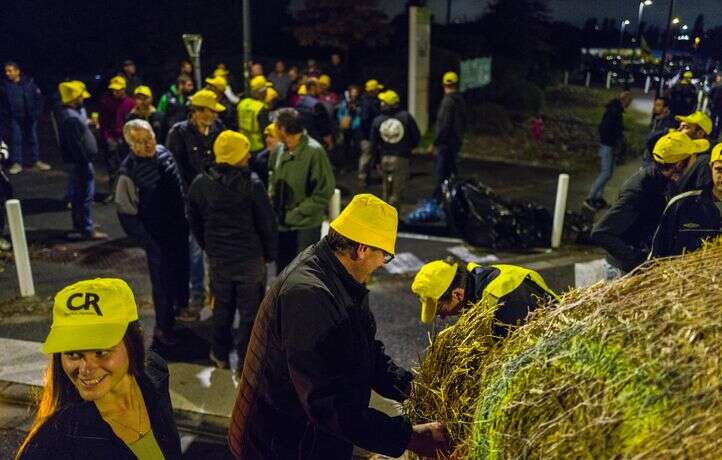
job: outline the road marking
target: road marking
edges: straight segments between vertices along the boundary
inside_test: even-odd
[[[397,237],[399,238],[430,241],[461,244],[465,242],[458,238],[444,237],[402,232],[398,232]]]

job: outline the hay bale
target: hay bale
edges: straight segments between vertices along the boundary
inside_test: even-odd
[[[502,342],[494,342],[488,334],[493,319],[491,309],[469,310],[457,323],[437,337],[421,365],[411,397],[404,408],[414,422],[438,420],[448,423],[456,448],[451,458],[720,458],[722,450],[722,373],[720,366],[722,334],[722,243],[717,241],[692,254],[653,263],[637,274],[615,281],[565,293],[558,307],[538,309],[527,323]]]

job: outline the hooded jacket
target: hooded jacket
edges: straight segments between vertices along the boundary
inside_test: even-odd
[[[269,262],[275,260],[277,252],[277,225],[275,215],[263,184],[256,174],[252,173],[249,168],[239,168],[224,164],[216,164],[195,179],[190,188],[188,196],[188,216],[192,232],[198,242],[208,255],[212,267],[216,270],[222,270],[231,274],[250,260],[264,259]]]
[[[372,146],[372,151],[379,150],[382,155],[391,155],[406,158],[410,157],[413,149],[418,145],[420,138],[420,133],[417,125],[413,117],[407,111],[401,110],[397,107],[391,107],[381,111],[381,115],[377,116],[372,124],[370,141]]]
[[[255,321],[229,429],[229,443],[236,458],[247,460],[264,459],[338,460],[351,458],[353,445],[394,457],[400,456],[408,445],[412,430],[410,422],[403,417],[392,417],[368,407],[372,389],[384,397],[402,402],[407,396],[413,375],[398,367],[385,353],[383,343],[375,339],[376,325],[368,303],[368,289],[350,276],[324,239],[301,253],[281,274],[264,298]]]

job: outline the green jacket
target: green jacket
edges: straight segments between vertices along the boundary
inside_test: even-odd
[[[335,188],[335,179],[329,159],[323,147],[308,135],[304,133],[299,144],[291,155],[283,144],[269,154],[269,193],[282,228],[295,230],[319,227],[325,218],[328,205]]]

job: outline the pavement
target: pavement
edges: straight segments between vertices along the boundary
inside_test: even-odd
[[[36,297],[29,301],[41,306],[30,314],[20,314],[0,318],[0,397],[0,458],[11,457],[30,421],[27,406],[32,400],[30,391],[40,385],[45,358],[37,352],[49,329],[52,296],[65,285],[86,278],[111,276],[124,278],[134,290],[140,307],[140,316],[147,343],[151,344],[154,319],[144,252],[125,238],[118,222],[114,206],[101,203],[107,191],[107,178],[102,163],[98,164],[97,194],[92,213],[100,229],[110,235],[110,240],[97,242],[69,242],[63,237],[71,228],[70,213],[63,198],[67,176],[61,163],[48,124],[42,124],[40,133],[44,159],[55,167],[49,172],[25,171],[11,178],[17,196],[21,201],[31,258]],[[538,270],[557,291],[593,282],[599,278],[602,253],[597,247],[564,245],[559,249],[539,248],[523,251],[495,253],[487,249],[470,247],[442,227],[429,226],[426,233],[401,232],[398,239],[396,259],[390,267],[379,270],[370,283],[370,303],[378,325],[378,337],[385,343],[387,352],[404,367],[415,367],[422,358],[432,332],[444,324],[425,326],[420,323],[418,302],[409,289],[412,276],[419,265],[433,259],[455,254],[463,259],[519,264]],[[235,394],[236,381],[231,372],[212,369],[208,360],[210,325],[207,320],[181,328],[182,344],[171,351],[152,344],[170,363],[173,404],[184,438],[185,458],[230,458],[222,438]],[[558,176],[561,172],[552,165],[542,168],[503,162],[485,162],[463,157],[458,168],[466,176],[476,177],[508,200],[534,201],[553,211]],[[402,216],[411,210],[419,200],[430,195],[433,188],[433,158],[419,155],[412,160],[408,195],[401,209]],[[571,173],[568,208],[578,210],[598,170],[598,159],[591,156],[588,170]],[[15,268],[10,254],[0,254],[0,303],[20,302]],[[606,200],[612,202],[624,180],[638,168],[638,161],[632,160],[617,169],[607,188]],[[336,177],[345,203],[358,190],[353,172],[342,172]],[[377,180],[367,191],[380,195],[380,185]],[[651,107],[651,102],[637,102],[641,111]],[[470,149],[484,146],[465,146]]]

